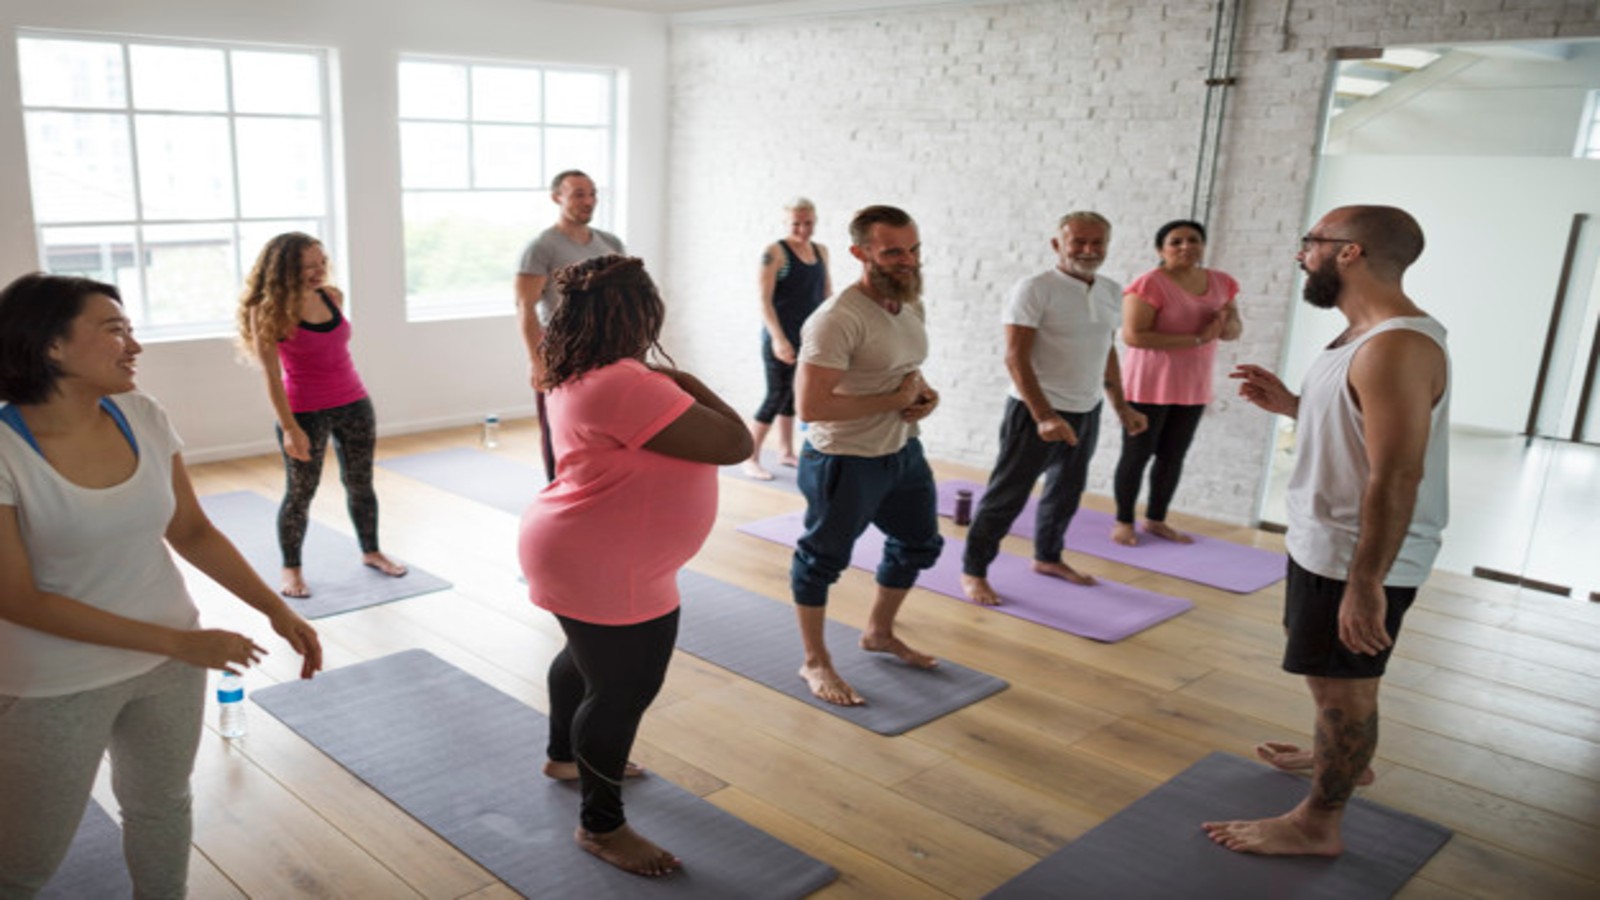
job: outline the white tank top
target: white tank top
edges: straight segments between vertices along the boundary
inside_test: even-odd
[[[1297,462],[1287,490],[1288,531],[1285,544],[1291,557],[1306,570],[1334,580],[1346,580],[1359,534],[1361,501],[1369,474],[1362,415],[1349,386],[1349,369],[1356,352],[1376,335],[1399,329],[1416,331],[1431,337],[1446,354],[1447,376],[1445,389],[1432,411],[1423,475],[1412,516],[1401,549],[1383,583],[1388,586],[1417,587],[1427,579],[1437,555],[1448,516],[1448,470],[1450,377],[1446,329],[1430,316],[1393,318],[1381,323],[1346,345],[1325,349],[1314,361],[1303,380],[1297,419]]]

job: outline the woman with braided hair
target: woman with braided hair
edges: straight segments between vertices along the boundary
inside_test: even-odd
[[[657,343],[666,310],[640,259],[608,254],[556,271],[559,298],[540,346],[548,425],[556,460],[555,475],[522,516],[518,551],[533,603],[554,613],[568,641],[549,669],[550,729],[545,775],[581,783],[581,814],[574,838],[583,849],[628,872],[658,877],[680,868],[680,860],[629,828],[623,813],[621,789],[623,777],[643,773],[627,760],[643,714],[660,689],[674,647],[678,623],[677,571],[700,549],[715,519],[718,467],[748,459],[753,444],[740,415],[696,378],[673,367]]]

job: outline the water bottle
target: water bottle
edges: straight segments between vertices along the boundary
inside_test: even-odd
[[[490,413],[485,418],[483,423],[482,444],[486,449],[493,449],[499,446],[498,432],[499,428],[499,416],[495,413]]]
[[[246,734],[246,723],[244,703],[245,692],[242,676],[232,672],[224,672],[219,680],[217,688],[217,698],[219,709],[219,730],[223,737],[230,739],[242,737]]]
[[[972,515],[973,499],[973,494],[971,490],[962,489],[957,491],[953,519],[956,525],[966,526],[970,524]]]

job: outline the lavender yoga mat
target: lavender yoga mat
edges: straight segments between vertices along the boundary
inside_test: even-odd
[[[1089,588],[1032,572],[1030,561],[1002,552],[991,566],[987,577],[1004,601],[995,611],[1083,637],[1110,643],[1119,641],[1193,608],[1189,601],[1102,580]],[[919,577],[917,586],[971,603],[960,588],[961,560],[965,542],[947,537],[938,563]],[[803,532],[803,511],[748,523],[739,531],[793,547]],[[874,571],[882,557],[885,535],[871,526],[855,544],[852,566]]]
[[[1141,535],[1139,546],[1128,547],[1112,542],[1109,537],[1116,517],[1100,511],[1080,508],[1069,527],[1065,539],[1067,549],[1236,593],[1251,593],[1282,580],[1286,574],[1285,554],[1193,534],[1194,543],[1185,545]],[[953,517],[957,490],[971,490],[974,498],[974,516],[985,489],[983,485],[974,482],[955,480],[938,484],[939,515]],[[1034,536],[1038,497],[1032,496],[1011,527],[1011,534],[1031,540]]]

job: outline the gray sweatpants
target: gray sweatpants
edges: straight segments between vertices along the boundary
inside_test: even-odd
[[[205,670],[171,659],[147,673],[107,687],[57,697],[27,698],[0,695],[0,900],[32,897],[45,885],[66,854],[87,805],[100,761],[109,748],[114,791],[121,809],[124,851],[137,898],[181,898],[185,895],[191,833],[191,797],[189,780],[198,746],[204,707]]]

